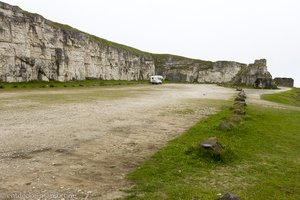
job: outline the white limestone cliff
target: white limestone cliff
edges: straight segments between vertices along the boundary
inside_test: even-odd
[[[92,78],[120,80],[129,80],[148,79],[150,75],[154,73],[154,61],[150,56],[138,54],[134,54],[121,48],[117,48],[111,45],[104,45],[94,39],[94,37],[71,28],[68,30],[68,26],[61,25],[62,28],[57,24],[45,19],[39,15],[26,12],[17,7],[11,6],[0,1],[0,81],[11,82],[15,82],[37,80],[57,80],[61,81],[78,80],[83,80],[87,78]]]
[[[257,81],[263,80],[269,88],[272,81],[271,74],[267,71],[266,60],[259,60],[254,63],[249,65],[236,62],[226,61],[213,62],[200,60],[165,54],[153,54],[102,39],[95,36],[84,33],[69,26],[50,21],[37,14],[33,14],[22,10],[19,7],[0,2],[0,82],[24,82],[36,80],[50,81],[53,80],[59,81],[82,80],[92,78],[106,80],[148,80],[151,75],[156,74],[161,74],[167,79],[172,81],[189,82],[199,82],[216,83],[233,82],[238,84],[255,85]]]

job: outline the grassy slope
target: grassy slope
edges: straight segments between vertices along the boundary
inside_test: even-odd
[[[238,127],[228,131],[221,131],[217,126],[232,112],[227,109],[208,119],[197,124],[180,137],[170,142],[166,147],[155,154],[151,159],[147,161],[139,168],[128,176],[136,185],[129,193],[128,199],[215,199],[218,193],[224,193],[229,191],[237,194],[246,199],[300,199],[300,168],[299,149],[300,137],[299,133],[300,127],[299,120],[300,116],[300,112],[284,110],[275,110],[267,108],[255,107],[248,108],[246,116]],[[217,136],[228,151],[233,153],[228,153],[227,157],[224,162],[217,162],[205,156],[197,150],[197,146],[200,142],[211,136]]]
[[[262,99],[272,101],[274,102],[286,104],[294,106],[300,106],[300,88],[292,88],[294,89],[285,92],[273,94],[266,94],[261,96]]]

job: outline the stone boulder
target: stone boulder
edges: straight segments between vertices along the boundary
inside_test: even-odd
[[[245,99],[247,98],[246,95],[245,91],[243,90],[241,90],[238,95],[239,96]]]
[[[245,98],[241,96],[237,96],[235,99],[235,101],[241,101],[245,102]]]
[[[220,143],[216,137],[212,137],[210,138],[209,138],[201,143],[200,146],[205,149],[208,150],[212,151],[214,154],[218,155],[222,154],[222,153],[224,150],[224,148]]]

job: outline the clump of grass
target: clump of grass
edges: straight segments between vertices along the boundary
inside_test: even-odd
[[[300,106],[300,88],[292,88],[291,90],[284,92],[273,94],[265,94],[261,96],[262,99],[274,102],[279,103],[285,104],[293,106]]]
[[[5,87],[6,86],[0,85],[0,89],[4,89]]]

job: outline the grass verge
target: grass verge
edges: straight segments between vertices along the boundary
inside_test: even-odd
[[[5,90],[26,89],[48,88],[65,88],[86,87],[90,87],[109,86],[124,85],[145,84],[149,82],[147,81],[136,81],[116,80],[84,80],[82,81],[70,81],[66,82],[50,81],[51,82],[41,81],[22,82],[14,83],[0,82],[0,91]]]
[[[136,185],[129,190],[127,199],[216,199],[219,193],[223,194],[227,192],[232,192],[240,196],[244,199],[300,199],[300,168],[299,149],[300,137],[299,133],[300,127],[299,120],[300,116],[300,112],[287,110],[278,110],[269,108],[255,107],[248,107],[246,116],[242,120],[239,125],[228,130],[223,130],[218,127],[220,123],[228,118],[233,112],[228,109],[224,109],[219,113],[197,124],[181,136],[169,142],[167,146],[159,151],[135,171],[127,177]],[[217,136],[227,151],[227,155],[223,161],[216,161],[203,154],[198,148],[199,143],[209,137]]]
[[[293,106],[300,106],[300,88],[291,88],[293,89],[285,92],[284,92],[273,94],[265,94],[261,96],[262,99],[274,102],[281,103]]]

